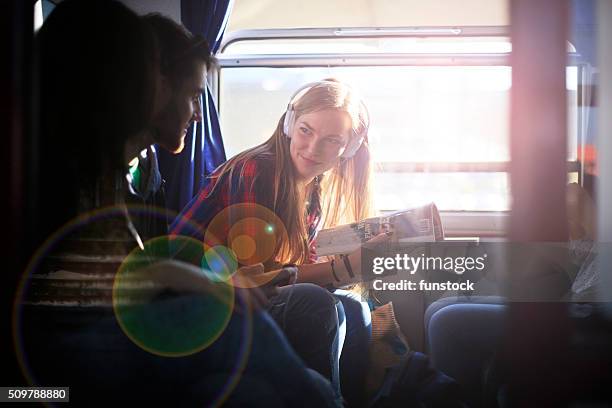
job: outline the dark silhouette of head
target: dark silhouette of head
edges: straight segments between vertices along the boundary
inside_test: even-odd
[[[158,62],[155,38],[150,29],[136,14],[117,1],[105,0],[65,0],[56,7],[37,34],[39,98],[39,129],[38,146],[34,146],[39,158],[35,160],[33,198],[38,232],[44,236],[76,215],[79,210],[79,191],[93,187],[102,175],[124,168],[123,149],[127,138],[143,130],[150,122],[155,90],[156,67]]]

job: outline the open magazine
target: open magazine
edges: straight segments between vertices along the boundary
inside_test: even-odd
[[[357,249],[364,243],[375,236],[383,232],[390,231],[394,232],[392,236],[392,242],[398,243],[409,242],[433,242],[443,240],[444,234],[439,212],[435,204],[431,203],[420,207],[398,211],[387,215],[365,219],[354,223],[323,230],[318,233],[316,244],[317,255],[321,256],[352,252]]]

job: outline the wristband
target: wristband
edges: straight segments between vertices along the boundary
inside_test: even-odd
[[[353,272],[352,267],[350,263],[350,261],[347,255],[344,254],[340,254],[340,256],[344,263],[346,269],[350,277],[350,278],[354,278],[355,276]]]
[[[330,264],[331,268],[332,274],[334,278],[337,282],[340,282],[340,280],[337,275],[335,269],[335,259],[332,259]]]

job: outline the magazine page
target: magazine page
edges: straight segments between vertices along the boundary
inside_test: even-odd
[[[393,231],[392,242],[396,243],[409,242],[432,242],[444,239],[444,234],[439,213],[435,204],[430,203],[420,207],[398,211],[387,215],[365,219],[357,222],[320,231],[317,237],[316,244],[317,255],[322,256],[344,253],[349,253],[357,249],[364,243],[382,232]]]

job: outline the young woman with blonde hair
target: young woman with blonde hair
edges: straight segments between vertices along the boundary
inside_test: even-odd
[[[261,262],[268,271],[285,264],[296,264],[298,284],[282,287],[270,301],[268,311],[285,332],[290,342],[307,365],[326,375],[339,390],[338,370],[342,371],[342,390],[345,398],[357,400],[365,369],[369,331],[369,311],[359,301],[345,293],[333,295],[322,287],[333,288],[360,281],[361,272],[361,250],[323,262],[315,262],[314,242],[319,229],[352,222],[372,215],[370,188],[371,164],[368,140],[369,116],[365,104],[351,87],[335,79],[327,79],[302,86],[292,97],[272,136],[265,142],[239,154],[218,168],[209,178],[208,183],[182,212],[171,229],[171,234],[193,236],[203,241],[207,249],[222,245],[232,249],[240,265],[250,265]],[[265,230],[276,238],[268,240],[264,232],[258,234],[258,220],[264,220]],[[345,334],[347,340],[339,363],[339,355]]]

